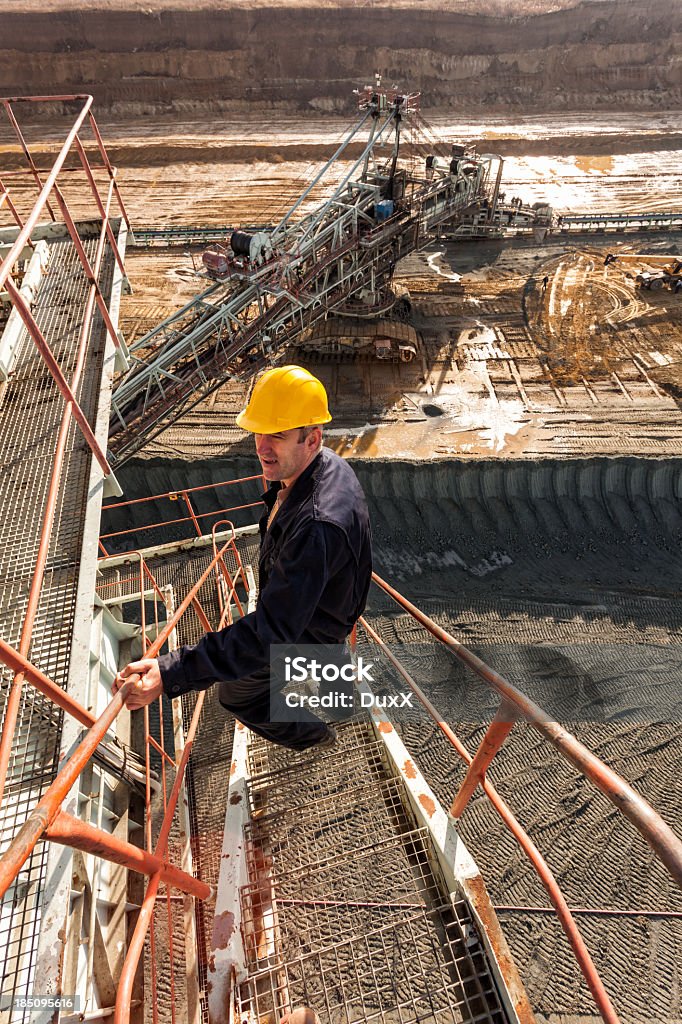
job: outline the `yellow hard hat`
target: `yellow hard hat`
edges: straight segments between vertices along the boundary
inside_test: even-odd
[[[261,434],[272,434],[294,428],[326,423],[332,419],[328,409],[327,395],[323,384],[307,370],[297,365],[286,365],[268,370],[259,378],[254,387],[247,407],[237,416],[236,424],[245,430]]]

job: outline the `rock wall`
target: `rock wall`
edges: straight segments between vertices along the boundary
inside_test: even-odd
[[[94,92],[99,110],[107,107],[114,113],[238,109],[255,105],[285,109],[347,110],[352,102],[352,88],[370,81],[375,70],[384,72],[384,81],[423,91],[428,106],[464,111],[481,109],[530,113],[538,110],[676,108],[682,99],[682,53],[678,0],[602,0],[547,14],[512,17],[465,14],[419,6],[391,9],[376,7],[196,7],[191,1],[176,8],[57,9],[51,12],[10,9],[4,13],[0,58],[0,93]]]

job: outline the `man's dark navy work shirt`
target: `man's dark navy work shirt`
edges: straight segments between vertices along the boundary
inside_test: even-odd
[[[282,484],[276,482],[262,495],[267,508],[260,521],[259,596],[256,609],[220,632],[207,633],[196,646],[186,646],[158,658],[165,692],[171,698],[189,691],[205,689],[217,681],[237,681],[270,668],[270,645],[291,643],[330,644],[343,643],[365,607],[372,570],[369,517],[364,494],[352,469],[344,460],[325,447],[295,481],[267,531],[267,520]]]

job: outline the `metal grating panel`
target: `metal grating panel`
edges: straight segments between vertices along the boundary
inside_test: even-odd
[[[338,747],[328,754],[294,753],[253,738],[250,764],[255,774],[249,783],[252,818],[245,835],[250,884],[241,891],[243,930],[250,977],[239,993],[239,1008],[244,1018],[272,1021],[301,1003],[314,1007],[324,1024],[353,1024],[360,1021],[401,1022],[505,1022],[506,1017],[467,904],[451,900],[438,880],[427,829],[414,830],[401,779],[388,776],[381,743],[377,743],[369,721],[340,725]]]
[[[353,1024],[381,1022],[388,1024],[463,1024],[503,1024],[507,1021],[465,904],[460,902],[434,910],[419,912],[366,933],[338,940],[321,950],[282,963],[278,968],[253,977],[240,989],[239,1008],[243,1017],[270,1024],[294,1006],[306,1005],[314,1007],[323,1024]]]
[[[259,865],[262,878],[242,890],[242,923],[249,967],[254,972],[275,967],[280,955],[289,960],[334,944],[340,936],[367,934],[383,926],[439,904],[442,899],[432,874],[428,853],[428,832],[424,829],[379,841],[351,856],[333,856],[300,870],[275,870],[267,860]]]
[[[23,333],[14,374],[0,390],[0,633],[7,642],[18,648],[38,548],[56,441],[65,403],[28,334]],[[66,453],[43,586],[29,652],[30,659],[60,685],[65,686],[69,662],[91,455],[74,423],[67,435]],[[7,792],[0,818],[0,849],[4,849],[30,809],[54,778],[59,754],[61,715],[43,696],[24,687],[8,774]],[[29,993],[37,949],[47,848],[38,846],[24,866],[17,883],[3,901],[0,916],[0,948],[6,951],[0,991],[4,1002]],[[49,265],[40,283],[34,314],[68,381],[72,376],[88,284],[70,240],[51,243]],[[86,366],[76,394],[91,424],[96,412],[106,335],[98,312],[92,322]],[[111,292],[114,259],[107,245],[99,283],[105,296]],[[3,721],[12,673],[3,667],[0,706]],[[93,261],[97,241],[91,238],[83,243],[89,259]]]

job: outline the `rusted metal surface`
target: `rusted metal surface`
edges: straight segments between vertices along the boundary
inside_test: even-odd
[[[103,513],[156,501],[174,501],[183,500],[190,515],[168,519],[164,519],[132,528],[112,531],[101,534],[100,541],[101,548],[106,554],[103,541],[185,523],[192,523],[199,538],[207,534],[202,533],[201,520],[224,516],[231,512],[252,508],[262,508],[261,500],[219,509],[213,512],[198,513],[191,501],[191,496],[198,493],[255,481],[259,481],[264,490],[266,485],[261,473],[228,481],[222,481],[209,485],[202,485],[177,491],[169,491],[142,498],[131,499],[127,501],[110,503],[103,507]]]
[[[455,818],[460,817],[474,792],[483,778],[488,767],[514,727],[515,721],[512,713],[503,705],[499,710],[488,728],[484,737],[469,767],[460,788],[453,801],[449,813]]]
[[[391,724],[387,715],[382,709],[372,708],[372,721],[377,734],[383,741],[391,761],[404,780],[410,801],[418,822],[428,828],[433,838],[435,851],[449,892],[460,890],[469,902],[479,925],[479,935],[487,950],[510,1021],[520,1024],[536,1024],[528,998],[477,867],[456,829],[452,815],[447,815],[402,741],[396,729],[381,729],[381,724]],[[372,692],[365,682],[358,684],[361,691]]]
[[[200,880],[182,871],[160,856],[152,854],[128,842],[123,841],[108,833],[104,832],[69,814],[60,811],[45,831],[45,839],[95,855],[111,862],[120,864],[147,876],[152,876],[158,872],[162,881],[182,892],[187,893],[200,899],[210,899],[212,892],[211,887]]]
[[[104,712],[91,728],[59,773],[55,780],[38,803],[0,860],[0,897],[4,894],[17,875],[20,869],[47,828],[59,814],[60,806],[123,706],[126,696],[134,689],[134,683],[126,681]],[[31,681],[30,673],[26,671],[27,680]]]
[[[122,708],[126,698],[135,688],[135,681],[129,678],[121,687],[103,713],[96,721],[63,767],[9,847],[0,862],[0,895],[4,894],[37,842],[59,813],[61,804]],[[225,544],[220,550],[148,650],[148,657],[154,658],[188,607],[196,600],[196,596],[204,582],[213,571],[219,558],[223,556],[229,544]],[[191,747],[191,740],[196,729],[195,723],[189,736],[169,803],[169,813],[162,829],[162,837],[169,829],[182,775]],[[23,670],[29,683],[35,678],[39,680],[39,675],[32,665],[25,663]]]
[[[480,927],[480,933],[486,945],[489,945],[502,975],[519,1024],[535,1024],[535,1016],[510,950],[481,875],[477,874],[459,880],[459,884],[473,910]]]

